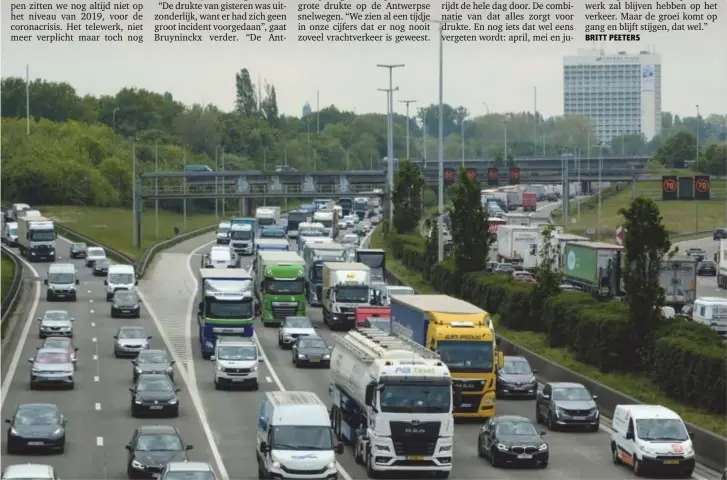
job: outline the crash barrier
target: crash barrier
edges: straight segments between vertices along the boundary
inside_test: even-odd
[[[11,285],[6,295],[2,300],[0,326],[1,338],[4,338],[9,325],[5,320],[11,316],[14,310],[22,290],[23,264],[19,257],[11,250],[3,245],[2,248],[2,256],[11,260],[14,265],[14,273]]]

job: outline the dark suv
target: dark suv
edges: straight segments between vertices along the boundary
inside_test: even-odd
[[[716,240],[727,239],[727,228],[717,228],[713,233],[713,240]]]

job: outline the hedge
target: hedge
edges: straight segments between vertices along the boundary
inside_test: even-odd
[[[419,273],[437,291],[463,299],[493,314],[499,314],[503,324],[507,329],[545,333],[549,346],[570,349],[579,361],[592,365],[604,372],[629,372],[634,366],[625,364],[629,356],[625,350],[630,344],[627,305],[620,301],[598,301],[589,294],[580,292],[562,292],[547,299],[543,311],[538,316],[532,313],[533,284],[515,281],[511,275],[483,273],[457,274],[451,259],[434,265],[425,257],[425,241],[420,236],[391,233],[386,237],[390,252],[408,268]],[[707,326],[695,323],[680,317],[663,320],[655,334],[654,352],[647,373],[664,392],[673,398],[721,415],[726,412],[725,397],[727,364],[725,358],[725,346],[719,336]]]

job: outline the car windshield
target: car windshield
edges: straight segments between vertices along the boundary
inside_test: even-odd
[[[182,451],[184,448],[180,438],[176,435],[168,434],[144,434],[138,437],[136,448],[137,451]]]
[[[38,426],[53,425],[58,423],[58,415],[56,409],[43,406],[24,406],[18,409],[13,422],[15,426]]]
[[[667,419],[659,418],[657,419],[643,419],[635,421],[636,432],[638,437],[643,440],[664,441],[685,441],[689,439],[689,435],[681,421],[677,419]]]
[[[250,230],[233,230],[230,234],[230,238],[234,240],[250,240],[253,236],[253,232]]]
[[[294,426],[274,426],[271,438],[271,445],[274,450],[333,450],[333,441],[331,428],[322,426]]]
[[[137,390],[141,392],[171,392],[174,388],[168,378],[163,378],[142,378],[138,385]]]
[[[72,250],[75,251],[83,251],[87,249],[87,245],[84,243],[76,243],[72,245]]]
[[[128,292],[117,292],[114,296],[114,301],[120,303],[137,303],[137,297],[134,293]]]
[[[90,247],[92,248],[88,248],[87,253],[89,257],[106,257],[105,252],[102,248],[94,247]]]
[[[704,261],[699,265],[707,267],[713,267],[717,265],[714,262],[710,261]]]
[[[501,436],[531,436],[538,435],[538,432],[532,424],[528,422],[514,422],[507,421],[499,423],[496,427],[496,435]]]
[[[44,315],[43,320],[56,321],[66,321],[70,319],[68,312],[64,311],[47,311]]]
[[[72,273],[49,273],[49,283],[54,284],[71,284],[75,283],[75,275]]]
[[[144,329],[140,328],[127,328],[119,331],[118,337],[121,339],[146,339],[147,335]]]
[[[49,364],[70,363],[71,359],[67,352],[39,352],[36,357],[35,362],[43,364]]]
[[[95,266],[95,268],[107,268],[110,264],[109,260],[105,258],[103,258],[96,261]]]
[[[8,231],[9,235],[14,236],[18,235],[17,234],[17,228],[9,228]]]
[[[287,318],[285,321],[285,327],[290,328],[313,328],[311,321],[307,318]]]
[[[557,388],[553,389],[552,399],[558,401],[584,401],[593,400],[590,394],[585,388],[579,387],[571,387],[567,388]]]
[[[115,274],[110,274],[108,279],[108,283],[114,285],[121,285],[125,284],[126,285],[134,283],[134,278],[133,274],[127,273],[113,273]]]
[[[254,345],[245,346],[221,345],[218,348],[218,353],[217,358],[221,360],[238,361],[248,361],[257,360],[257,351]]]
[[[154,351],[146,350],[148,351],[140,352],[137,357],[138,363],[168,363],[168,358],[166,352],[158,351]]]
[[[505,358],[503,367],[501,371],[506,374],[531,374],[532,370],[529,364],[526,360],[522,359],[509,359]]]
[[[219,227],[217,231],[220,234],[226,234],[230,231],[230,227]]]
[[[446,365],[454,372],[493,372],[493,345],[491,341],[451,341],[447,340],[438,342],[438,352]]]
[[[168,472],[164,475],[163,480],[215,480],[214,474],[210,471],[190,471],[186,470],[184,471],[174,471]]]
[[[60,338],[47,338],[43,344],[44,348],[50,348],[65,349],[69,348],[70,343],[70,339]]]
[[[324,340],[317,338],[303,338],[299,340],[299,347],[304,349],[308,348],[313,349],[327,349],[327,345]]]
[[[380,388],[380,405],[383,413],[406,412],[448,413],[451,409],[451,385],[437,384],[420,384],[408,382],[384,384]]]

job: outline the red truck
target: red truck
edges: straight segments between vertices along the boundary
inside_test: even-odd
[[[357,328],[366,327],[371,327],[380,328],[382,326],[386,326],[386,322],[390,320],[390,307],[374,306],[358,306],[355,310],[355,319]],[[388,332],[389,328],[382,329]]]
[[[523,212],[535,212],[537,207],[537,193],[525,192],[523,194],[523,198],[522,202],[523,206]]]

